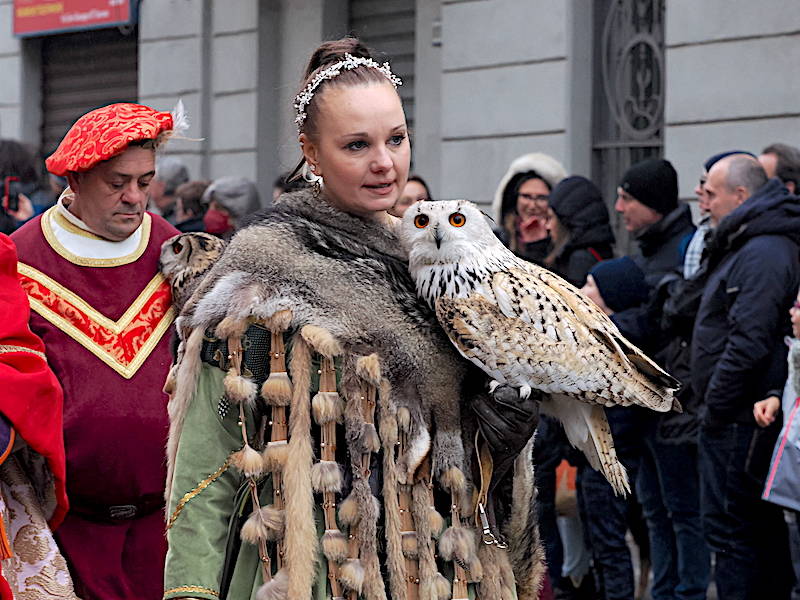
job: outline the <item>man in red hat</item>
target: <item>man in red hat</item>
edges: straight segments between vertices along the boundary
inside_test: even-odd
[[[161,599],[165,546],[163,508],[165,472],[164,448],[168,430],[167,397],[161,390],[171,362],[168,331],[174,319],[170,289],[157,267],[162,242],[179,232],[161,218],[146,212],[148,186],[155,173],[155,151],[176,129],[177,116],[135,104],[113,104],[87,113],[74,124],[46,164],[51,174],[65,176],[69,184],[56,205],[15,232],[13,239],[18,246],[20,279],[32,306],[31,329],[44,340],[48,360],[64,389],[64,432],[70,512],[55,535],[72,573],[76,593],[85,600]]]

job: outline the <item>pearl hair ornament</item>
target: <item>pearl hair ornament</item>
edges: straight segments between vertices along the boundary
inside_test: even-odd
[[[380,72],[392,83],[395,88],[402,84],[402,80],[393,73],[388,62],[380,64],[371,58],[357,57],[346,52],[344,59],[333,64],[317,73],[301,93],[296,96],[294,106],[296,113],[295,121],[299,132],[307,117],[306,108],[314,96],[316,90],[323,81],[333,79],[340,75],[343,70],[352,70],[362,66],[375,69]]]

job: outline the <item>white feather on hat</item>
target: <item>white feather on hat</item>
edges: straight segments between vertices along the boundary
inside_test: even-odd
[[[492,211],[496,223],[502,223],[502,203],[503,193],[510,180],[514,175],[532,170],[538,173],[549,185],[551,189],[568,175],[562,164],[548,154],[536,152],[523,155],[515,159],[510,165],[508,170],[499,183],[492,204]]]

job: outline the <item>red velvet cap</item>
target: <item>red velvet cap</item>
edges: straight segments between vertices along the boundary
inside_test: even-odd
[[[160,112],[146,106],[130,103],[117,103],[93,110],[79,118],[67,133],[56,150],[46,161],[47,170],[54,175],[65,176],[68,171],[81,172],[88,171],[101,161],[107,160],[123,152],[130,142],[149,139],[156,139],[162,132],[173,130],[173,115],[169,112]]]

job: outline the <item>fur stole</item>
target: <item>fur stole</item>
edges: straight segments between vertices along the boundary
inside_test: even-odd
[[[253,321],[270,325],[275,315],[289,315],[279,328],[292,338],[291,374],[295,390],[289,411],[289,457],[284,484],[292,484],[292,494],[285,490],[288,598],[309,598],[315,567],[314,549],[318,547],[313,529],[298,533],[297,522],[313,523],[313,492],[334,492],[340,482],[336,466],[319,460],[303,427],[310,429],[311,415],[323,426],[334,403],[315,405],[297,389],[308,389],[307,381],[296,380],[309,366],[302,361],[305,350],[341,364],[342,416],[354,480],[352,493],[341,505],[339,520],[349,499],[356,503],[357,525],[355,563],[342,546],[322,540],[322,549],[346,589],[355,589],[368,599],[387,599],[376,551],[377,500],[369,489],[369,475],[358,477],[364,455],[381,452],[389,598],[406,599],[410,568],[416,569],[421,597],[437,600],[445,594],[435,562],[433,535],[427,516],[434,499],[426,483],[450,493],[464,520],[471,518],[471,493],[468,432],[476,430],[470,413],[461,404],[477,390],[468,389],[470,365],[461,359],[439,327],[433,314],[417,297],[399,241],[388,225],[345,214],[306,190],[282,196],[276,205],[238,233],[185,307],[181,320],[183,337],[176,389],[170,403],[171,428],[168,455],[170,478],[184,413],[193,393],[202,333],[214,328],[218,337],[236,337]],[[515,492],[516,518],[508,537],[525,545],[496,559],[506,565],[507,579],[539,589],[540,557],[532,512],[532,469],[529,458],[520,461],[519,493]],[[480,580],[475,531],[467,527],[452,535],[454,560],[469,570],[472,580]],[[498,587],[481,596],[504,599],[510,596]],[[308,547],[305,554],[292,555],[292,548]],[[243,396],[252,395],[246,383],[240,386]],[[410,526],[404,511],[414,514],[414,526]],[[537,597],[529,595],[520,588],[520,598]]]

